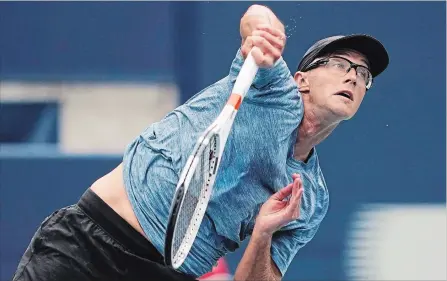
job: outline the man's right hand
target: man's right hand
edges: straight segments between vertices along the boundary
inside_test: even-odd
[[[253,47],[258,47],[253,49],[252,53],[255,60],[259,67],[267,68],[272,67],[277,60],[281,57],[286,43],[286,36],[284,32],[284,26],[269,8],[259,5],[252,5],[247,11],[241,19],[240,30],[242,41],[241,51],[244,58],[246,57]]]

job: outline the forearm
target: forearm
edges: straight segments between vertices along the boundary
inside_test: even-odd
[[[234,280],[239,281],[253,280],[266,281],[277,281],[281,280],[281,274],[272,259],[270,253],[271,249],[272,235],[267,233],[263,233],[255,229],[247,247],[234,275]]]

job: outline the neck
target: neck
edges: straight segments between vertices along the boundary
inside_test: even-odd
[[[332,132],[338,125],[341,122],[334,122],[329,120],[332,118],[324,118],[324,116],[319,115],[316,113],[317,111],[307,107],[304,111],[304,115],[302,121],[299,126],[298,131],[298,136],[295,144],[294,153],[294,158],[300,161],[307,162],[313,148],[329,136]]]

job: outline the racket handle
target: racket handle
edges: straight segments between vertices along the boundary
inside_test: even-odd
[[[252,55],[252,53],[253,49],[252,49],[247,56],[245,60],[237,77],[235,84],[233,88],[233,93],[241,95],[242,98],[244,98],[249,89],[252,84],[255,77],[259,68],[254,59]]]

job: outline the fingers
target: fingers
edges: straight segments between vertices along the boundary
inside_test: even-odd
[[[285,41],[286,37],[285,35],[280,29],[274,28],[272,26],[264,24],[261,24],[257,26],[256,29],[265,31],[271,34],[275,37],[278,37],[280,40]]]
[[[277,200],[283,200],[287,197],[292,194],[292,198],[289,200],[293,200],[295,194],[295,197],[301,186],[301,190],[302,188],[302,183],[301,178],[299,174],[292,174],[293,182],[289,184],[285,187],[281,189],[272,196]]]
[[[266,38],[272,45],[276,45],[279,48],[284,48],[286,41],[286,35],[280,30],[276,28],[274,28],[268,25],[262,24],[257,26],[253,33],[257,33],[262,36]]]
[[[295,173],[293,174],[292,175],[292,179],[295,180],[295,179],[300,177],[300,175]]]
[[[285,45],[285,41],[282,37],[282,35],[276,36],[264,30],[259,29],[254,31],[253,32],[251,36],[254,36],[259,37],[265,39],[267,43],[269,43],[269,45],[268,45],[270,50],[276,49],[277,50],[282,51]]]
[[[281,56],[281,52],[270,44],[266,39],[260,36],[252,35],[247,37],[246,41],[243,47],[243,53],[245,57],[254,46],[259,48],[259,50],[253,50],[252,54],[257,64],[262,67],[267,67],[272,66],[277,59]]]
[[[299,175],[298,177],[293,179],[292,195],[292,196],[291,200],[292,199],[295,197],[296,197],[298,190],[298,188],[297,187],[300,181]]]
[[[284,49],[285,43],[285,35],[279,30],[271,27],[267,25],[259,25],[255,29],[250,36],[247,36],[241,49],[243,56],[246,57],[252,48],[255,46],[259,48],[259,51],[252,52],[254,58],[257,64],[261,67],[271,67],[281,56]]]
[[[268,42],[265,38],[260,36],[253,35],[246,38],[246,48],[244,51],[247,55],[254,45],[260,49],[255,52],[252,52],[254,58],[256,63],[261,67],[271,67],[281,56],[281,50],[278,49],[272,46],[270,42]]]
[[[294,183],[292,183],[281,189],[272,196],[275,199],[279,201],[281,201],[283,200],[292,193],[293,189]]]
[[[292,196],[287,207],[286,213],[287,213],[291,221],[292,220],[298,219],[300,212],[300,210],[301,204],[300,204],[302,197],[304,191],[302,181],[299,175],[296,175],[294,179],[292,190]]]
[[[252,54],[254,59],[258,66],[263,67],[267,66],[271,60],[264,55],[264,51],[257,46],[254,46],[252,50]]]
[[[260,41],[259,44],[263,49],[266,53],[270,53],[275,57],[280,57],[284,46],[282,41],[278,38],[273,36],[272,35],[261,30],[258,30],[253,32],[253,37]]]

